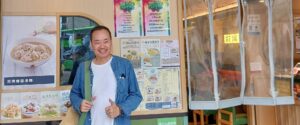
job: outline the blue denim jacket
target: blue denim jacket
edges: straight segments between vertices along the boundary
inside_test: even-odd
[[[113,56],[111,63],[112,69],[114,73],[117,82],[117,86],[116,97],[115,103],[120,107],[121,111],[121,115],[114,119],[114,125],[130,125],[130,115],[132,111],[136,109],[142,100],[142,96],[140,92],[138,84],[132,65],[129,60],[117,56]],[[76,111],[80,114],[81,114],[80,110],[80,106],[82,101],[84,97],[84,62],[79,65],[76,74],[70,94],[70,98],[72,105]],[[87,117],[85,121],[85,125],[91,125],[91,115],[90,110],[87,115]],[[91,88],[92,86],[92,79],[94,77],[90,66],[91,82]],[[102,77],[100,76],[94,76],[97,77]]]

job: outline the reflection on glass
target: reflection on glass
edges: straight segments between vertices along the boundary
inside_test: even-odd
[[[257,0],[245,0],[242,2],[243,6],[243,36],[245,43],[245,49],[246,81],[246,85],[245,96],[266,97],[271,97],[270,86],[270,65],[268,51],[268,12],[266,4],[262,3]]]
[[[214,10],[214,22],[213,20],[214,28],[215,39],[216,53],[217,68],[218,76],[218,89],[219,95],[221,100],[225,99],[229,99],[233,98],[240,97],[241,87],[241,64],[239,38],[239,29],[238,22],[239,24],[238,15],[238,7],[233,7],[233,8],[217,12],[218,8],[222,7],[226,7],[230,5],[237,5],[237,2],[234,0],[234,1],[214,0],[213,8]]]
[[[291,59],[293,59],[291,49],[292,51],[291,44],[291,35],[290,37],[292,26],[291,28],[290,21],[290,9],[285,9],[290,7],[290,0],[281,1],[279,0],[275,0],[273,4],[273,13],[272,17],[273,25],[273,46],[275,73],[275,89],[277,96],[290,96],[292,95],[291,78],[292,71],[290,70],[292,66]]]
[[[93,52],[91,50],[89,46],[90,42],[89,33],[91,29],[97,25],[95,22],[87,18],[78,16],[63,16],[59,18],[61,23],[60,26],[61,30],[60,35],[60,82],[61,85],[72,85],[76,73],[77,67],[78,67],[80,62],[84,61],[92,57],[93,56]]]

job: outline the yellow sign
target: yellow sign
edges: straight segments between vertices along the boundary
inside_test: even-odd
[[[225,35],[224,36],[224,43],[227,44],[235,43],[239,43],[239,34],[227,34]]]

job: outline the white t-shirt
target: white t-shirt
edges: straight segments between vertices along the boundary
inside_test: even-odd
[[[114,121],[114,120],[110,118],[106,115],[105,108],[109,106],[110,106],[109,98],[110,99],[114,101],[115,101],[116,89],[116,79],[112,70],[110,62],[111,63],[112,57],[107,63],[99,65],[97,65],[92,62],[91,64],[91,68],[94,76],[92,82],[93,82],[92,93],[92,97],[96,99],[93,101],[93,105],[91,109],[91,116],[92,124],[90,125],[113,125]]]

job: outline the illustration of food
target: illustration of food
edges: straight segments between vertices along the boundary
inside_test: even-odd
[[[137,52],[134,50],[133,50],[129,52],[131,53],[129,54],[133,55],[137,55]]]
[[[157,78],[154,74],[153,76],[150,76],[149,81],[152,83],[156,83],[158,79]]]
[[[55,104],[44,104],[46,105],[42,106],[41,111],[42,115],[45,116],[55,116],[59,113],[57,112],[58,110],[58,106]]]
[[[34,103],[30,103],[24,106],[25,112],[36,112],[37,110],[37,108],[35,104]]]
[[[22,111],[22,117],[25,118],[30,118],[37,115],[39,111],[39,110],[38,106],[34,103],[31,102],[23,106]]]
[[[24,62],[32,62],[44,60],[49,58],[52,52],[51,51],[50,47],[45,44],[34,41],[30,42],[28,42],[22,43],[13,48],[11,52],[11,56],[15,59]]]
[[[9,118],[15,118],[19,116],[20,115],[20,111],[19,107],[15,104],[10,104],[6,106],[1,112],[2,116]]]
[[[146,63],[150,63],[151,61],[151,59],[149,58],[144,58],[144,62]]]
[[[126,55],[125,53],[123,56],[124,57],[130,60],[138,60],[139,58],[139,56],[138,56],[136,51],[134,50],[128,50]]]
[[[152,49],[148,49],[148,54],[151,56],[155,56],[159,54],[159,50],[154,48],[150,48]]]
[[[131,55],[126,55],[126,58],[130,60],[132,60],[133,56]]]

